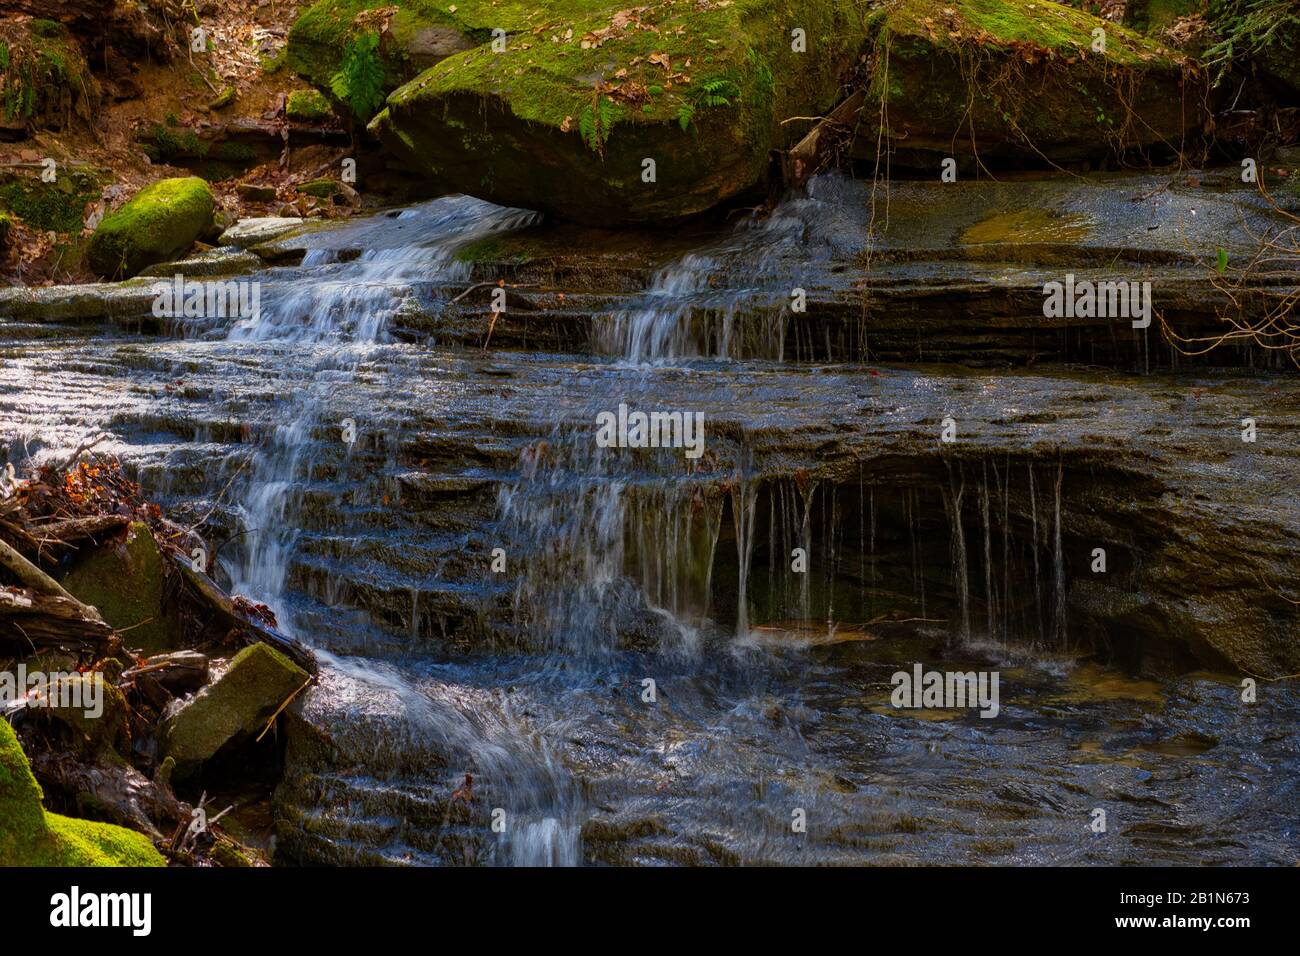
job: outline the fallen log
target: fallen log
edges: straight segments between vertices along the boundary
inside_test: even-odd
[[[118,514],[104,514],[58,520],[45,525],[30,526],[26,530],[28,534],[39,546],[41,555],[49,553],[55,554],[78,550],[78,546],[86,540],[98,546],[101,540],[119,532],[130,524],[130,517]]]
[[[31,648],[60,648],[80,654],[89,653],[97,657],[107,655],[117,642],[113,629],[99,618],[97,613],[92,617],[87,616],[87,606],[73,598],[30,590],[0,588],[0,639],[19,642]]]
[[[103,623],[98,610],[82,603],[52,578],[5,542],[0,539],[0,565],[9,571],[26,587],[38,593],[62,598],[79,608],[80,616],[86,619]]]
[[[783,166],[783,178],[787,188],[800,186],[812,176],[834,164],[836,160],[836,152],[843,148],[857,123],[857,117],[865,101],[865,93],[859,89],[839,104],[826,116],[819,119],[811,130],[786,154]]]
[[[148,675],[171,693],[187,693],[198,689],[208,682],[210,667],[209,657],[192,649],[155,655],[147,659],[142,665],[125,670],[120,674],[119,687],[140,677]]]

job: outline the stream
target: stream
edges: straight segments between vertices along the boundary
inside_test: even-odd
[[[1137,176],[1057,203],[1068,230],[1037,236],[1025,221],[995,256],[968,230],[997,207],[999,194],[965,194],[945,212],[972,255],[948,255],[915,216],[921,187],[899,187],[887,234],[871,218],[868,186],[823,176],[764,216],[632,241],[544,225],[536,215],[454,195],[284,241],[295,255],[243,278],[262,283],[259,318],[76,323],[0,318],[0,445],[7,461],[42,460],[98,434],[153,500],[184,524],[209,513],[218,580],[274,609],[283,628],[318,651],[323,675],[294,718],[275,806],[277,859],[287,863],[488,864],[1294,864],[1297,856],[1300,696],[1291,682],[1260,683],[1258,703],[1245,704],[1232,653],[1277,673],[1286,661],[1271,650],[1298,622],[1292,592],[1300,522],[1295,486],[1300,385],[1263,355],[1237,354],[1226,368],[1177,361],[1151,330],[1023,329],[997,319],[1041,298],[1043,278],[1100,267],[1139,239],[1074,228],[1147,187]],[[920,662],[926,669],[998,672],[1001,706],[992,720],[969,708],[895,709],[890,678]],[[593,439],[599,414],[632,409],[703,414],[705,449],[600,447]],[[1282,432],[1270,447],[1243,444],[1236,423],[1250,413]],[[1194,283],[1190,269],[1150,255],[1156,281]],[[1187,199],[1173,191],[1159,215],[1176,216]],[[1107,550],[1108,572],[1091,571],[1096,546]],[[792,289],[806,292],[808,313],[791,311]],[[505,313],[492,315],[492,290],[504,289]],[[939,440],[949,416],[959,439]]]

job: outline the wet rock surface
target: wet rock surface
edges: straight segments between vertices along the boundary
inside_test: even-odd
[[[1041,284],[1091,262],[1098,275],[1152,278],[1154,301],[1189,323],[1214,321],[1200,248],[1246,249],[1233,224],[1269,222],[1249,201],[1160,177],[973,188],[954,193],[943,216],[927,211],[925,186],[894,186],[890,226],[869,244],[867,190],[818,180],[763,221],[684,233],[650,244],[535,224],[535,216],[458,197],[276,242],[291,264],[264,270],[261,319],[182,320],[153,334],[67,322],[31,340],[32,313],[7,313],[0,433],[41,453],[101,431],[153,497],[221,541],[217,578],[272,603],[283,625],[322,653],[322,679],[294,707],[277,806],[277,839],[284,861],[341,863],[1292,862],[1294,723],[1300,700],[1287,682],[1261,683],[1257,704],[1241,701],[1243,673],[1269,678],[1300,671],[1292,568],[1300,534],[1295,488],[1300,384],[1243,351],[1194,365],[1127,321],[1044,323]],[[890,675],[913,664],[1002,673],[1000,717],[893,709]],[[703,413],[705,454],[596,447],[596,416],[619,406]],[[840,308],[898,336],[827,338]],[[791,274],[808,293],[808,313],[789,312]],[[1097,806],[1113,821],[1105,838],[1087,829]],[[807,576],[789,570],[793,547],[812,556]],[[936,338],[934,330],[967,321],[971,337]],[[505,288],[506,311],[492,319],[491,289]],[[489,829],[493,807],[509,814],[504,836]],[[808,834],[790,832],[793,810],[806,811]]]

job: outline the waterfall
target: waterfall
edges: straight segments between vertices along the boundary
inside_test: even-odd
[[[259,344],[284,352],[283,377],[277,386],[284,398],[266,442],[255,451],[238,518],[244,530],[240,557],[227,566],[234,589],[274,606],[286,630],[292,630],[290,610],[282,601],[291,560],[301,529],[298,513],[305,485],[311,482],[312,470],[331,446],[349,458],[354,446],[344,440],[343,422],[324,420],[332,394],[367,362],[385,339],[387,322],[413,290],[413,285],[436,277],[448,281],[465,280],[469,266],[452,258],[457,247],[493,233],[516,229],[536,219],[534,213],[497,207],[466,197],[455,197],[404,210],[396,221],[411,220],[418,226],[410,242],[397,248],[368,250],[351,263],[336,263],[330,250],[310,250],[302,265],[308,274],[288,283],[279,282],[274,271],[268,274],[260,315],[232,322],[224,331],[227,341]],[[352,425],[364,434],[365,409],[358,409]],[[319,438],[322,431],[335,431],[328,439]]]
[[[804,189],[787,195],[767,216],[752,215],[739,223],[724,239],[681,257],[658,270],[644,294],[632,306],[598,317],[593,324],[593,342],[596,352],[639,364],[699,358],[784,360],[787,328],[792,320],[792,263],[832,256],[837,238],[830,226],[843,215],[843,192],[851,186],[842,176],[826,175],[813,178]],[[827,358],[831,352],[829,328],[825,328]],[[809,326],[809,356],[815,355]]]

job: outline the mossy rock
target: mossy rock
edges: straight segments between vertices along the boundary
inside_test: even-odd
[[[175,648],[177,627],[174,620],[164,607],[164,559],[147,525],[135,521],[130,525],[124,542],[99,549],[77,564],[61,581],[64,587],[83,602],[98,608],[105,621],[116,629],[130,629],[124,636],[125,643],[152,653]]]
[[[167,260],[184,251],[212,224],[214,203],[211,190],[206,181],[197,177],[186,177],[159,181],[143,188],[122,207],[102,221],[92,237],[87,254],[88,265],[99,274],[108,277],[131,277],[145,266]]]
[[[218,111],[226,108],[234,104],[237,98],[237,89],[234,87],[228,87],[221,92],[217,97],[210,101],[207,105],[210,110]]]
[[[191,774],[229,742],[257,736],[282,704],[305,684],[309,675],[277,650],[261,642],[242,649],[231,661],[227,670],[217,681],[200,691],[159,728],[160,754],[174,759],[177,777]]]
[[[1128,0],[1124,15],[1124,24],[1147,33],[1158,33],[1170,26],[1178,19],[1195,14],[1203,14],[1207,12],[1210,0]]]
[[[327,199],[331,198],[342,191],[339,183],[333,179],[323,178],[301,184],[297,188],[300,193],[318,198]]]
[[[166,861],[145,836],[115,825],[70,818],[44,811],[42,804],[43,795],[13,730],[6,721],[0,719],[0,866],[164,866]]]
[[[88,122],[99,107],[99,89],[78,44],[66,27],[55,21],[39,19],[23,20],[0,21],[0,119],[12,124],[61,129],[69,117],[75,115]]]
[[[334,115],[329,100],[317,90],[296,90],[289,94],[286,105],[286,114],[289,120],[308,123],[320,123],[328,120]]]
[[[788,147],[803,131],[783,119],[825,113],[839,100],[842,82],[864,48],[868,34],[855,5],[827,1],[803,3],[737,0],[729,5],[667,4],[629,10],[619,3],[587,3],[571,14],[556,5],[507,38],[503,53],[488,43],[449,57],[392,93],[387,106],[369,126],[387,145],[443,187],[507,205],[545,210],[567,219],[604,226],[678,220],[713,207],[761,183],[768,171],[771,149]],[[799,53],[791,30],[803,30],[807,48]],[[647,174],[647,160],[654,160],[653,182]]]
[[[34,176],[16,178],[0,186],[0,207],[33,229],[76,235],[83,230],[86,205],[100,197],[103,174],[99,169],[61,169],[55,183],[44,183]]]
[[[909,165],[937,165],[941,157],[957,155],[1052,164],[1096,159],[1160,145],[1174,154],[1205,118],[1198,112],[1203,82],[1195,69],[1183,56],[1134,31],[1066,6],[1042,0],[957,0],[939,5],[919,0],[895,0],[873,15],[876,53],[862,123],[852,149],[854,158],[873,159],[883,148],[904,150]],[[1096,30],[1104,30],[1105,52],[1095,52]]]
[[[63,675],[48,689],[51,700],[83,701],[82,706],[53,706],[41,709],[41,713],[64,725],[73,737],[77,751],[83,759],[90,761],[104,760],[117,762],[130,753],[131,741],[128,704],[121,690],[111,684],[103,674],[90,672]],[[98,694],[101,704],[98,713],[83,705],[94,699],[91,694]]]
[[[530,16],[544,15],[534,5],[508,0],[495,7],[489,0],[468,0],[461,4],[414,0],[321,0],[304,11],[291,28],[285,50],[288,63],[293,70],[321,90],[331,90],[333,76],[339,72],[351,43],[364,33],[374,34],[378,39],[374,54],[385,94],[443,58],[487,40],[495,26],[508,30],[523,29]],[[570,0],[572,6],[582,0]]]
[[[0,253],[7,249],[10,234],[14,226],[14,217],[9,213],[0,209]]]

